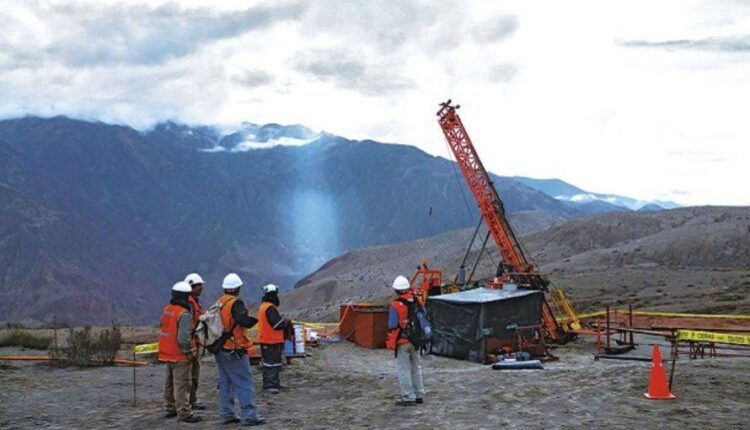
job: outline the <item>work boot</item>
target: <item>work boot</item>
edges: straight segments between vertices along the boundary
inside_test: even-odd
[[[414,400],[407,400],[402,398],[398,398],[395,403],[398,406],[412,406],[416,405],[416,401]]]
[[[206,410],[206,406],[201,403],[197,402],[193,404],[192,403],[191,408],[193,410]]]
[[[202,419],[202,417],[195,415],[190,415],[192,416],[187,416],[189,417],[179,419],[179,421],[187,423],[196,423],[201,421]]]
[[[265,419],[261,418],[255,418],[255,419],[244,421],[240,424],[243,426],[255,426],[262,425],[265,421]]]
[[[236,423],[240,423],[241,421],[241,419],[239,417],[235,416],[234,417],[227,419],[222,422],[223,425],[226,425]]]
[[[268,392],[269,393],[273,394],[277,394],[279,393],[279,389],[277,388],[268,388],[264,390]]]
[[[415,403],[418,404],[423,404],[425,399],[417,397],[419,398],[416,398]]]
[[[177,416],[177,412],[175,411],[167,411],[165,415],[164,414],[164,418],[173,418]]]

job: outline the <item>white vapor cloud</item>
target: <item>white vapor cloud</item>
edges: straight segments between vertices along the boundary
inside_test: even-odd
[[[541,2],[387,1],[282,0],[278,1],[141,0],[111,1],[79,0],[75,1],[9,0],[0,10],[0,117],[64,115],[124,124],[143,129],[165,120],[194,124],[295,123],[353,138],[413,144],[435,155],[450,156],[434,117],[438,102],[450,97],[463,106],[460,112],[487,168],[497,174],[560,178],[592,192],[618,193],[640,199],[671,199],[683,204],[750,204],[750,194],[740,186],[750,182],[750,136],[744,105],[750,93],[750,5],[734,1],[613,1]]]

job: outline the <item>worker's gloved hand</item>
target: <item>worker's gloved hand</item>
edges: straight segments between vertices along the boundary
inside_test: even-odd
[[[195,358],[194,354],[192,352],[188,352],[187,354],[186,352],[187,361],[190,363],[194,362]]]

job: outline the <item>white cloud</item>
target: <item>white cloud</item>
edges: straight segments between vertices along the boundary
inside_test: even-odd
[[[176,3],[138,1],[4,2],[0,15],[0,116],[62,114],[144,127],[168,119],[190,123],[238,124],[242,121],[296,123],[350,137],[414,144],[434,154],[449,156],[434,117],[438,102],[450,97],[462,104],[462,116],[486,166],[497,174],[561,178],[590,191],[628,195],[640,199],[671,198],[683,204],[750,204],[750,195],[740,185],[750,183],[748,131],[744,104],[750,94],[750,54],[747,49],[750,8],[741,2],[642,1],[516,2],[405,1],[393,2],[284,1],[222,2],[199,0]]]

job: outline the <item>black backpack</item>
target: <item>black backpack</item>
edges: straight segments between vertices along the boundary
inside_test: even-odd
[[[399,328],[399,337],[405,336],[413,346],[421,353],[428,350],[427,347],[431,340],[431,325],[424,312],[418,300],[409,301],[402,298],[396,299],[408,308],[407,327],[404,329]],[[397,353],[398,348],[395,349]]]

